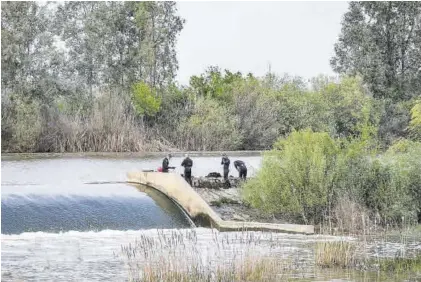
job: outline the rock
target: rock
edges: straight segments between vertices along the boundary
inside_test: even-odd
[[[212,172],[210,173],[205,177],[222,177],[222,175],[220,173],[216,172]]]
[[[230,176],[228,179],[228,184],[224,181],[223,177],[192,177],[192,181],[193,187],[198,188],[217,189],[234,187],[238,187],[240,182],[240,178]]]

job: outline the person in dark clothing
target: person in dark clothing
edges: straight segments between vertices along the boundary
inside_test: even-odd
[[[223,173],[225,182],[228,184],[228,188],[230,186],[229,183],[228,179],[229,169],[230,161],[226,154],[223,154],[222,156],[221,165],[223,165]]]
[[[181,164],[184,168],[184,177],[187,183],[189,183],[191,187],[192,186],[191,171],[193,165],[193,161],[189,158],[188,154],[186,154],[184,159]]]
[[[234,165],[238,172],[239,172],[239,176],[240,178],[245,180],[247,176],[247,168],[244,162],[240,160],[236,160],[235,162],[234,160]]]
[[[169,161],[171,158],[172,157],[171,154],[167,154],[169,155],[167,156],[163,159],[162,168],[162,172],[163,172],[167,173],[171,167],[169,167]]]

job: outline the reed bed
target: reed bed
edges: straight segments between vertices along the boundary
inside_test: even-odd
[[[307,236],[281,235],[272,233],[252,232],[221,233],[213,230],[203,234],[193,229],[185,230],[158,230],[154,236],[142,234],[134,243],[121,247],[122,254],[127,262],[129,281],[167,281],[283,281],[291,279],[310,279],[328,271],[341,270],[345,276],[349,271],[364,274],[368,273],[377,277],[391,274],[403,273],[405,277],[421,277],[421,254],[416,253],[417,247],[411,246],[409,238],[395,244],[402,244],[416,251],[409,253],[400,253],[390,258],[372,250],[378,248],[388,248],[388,244],[381,246],[387,242],[378,241],[379,246],[373,241],[359,239],[348,237],[318,236]]]

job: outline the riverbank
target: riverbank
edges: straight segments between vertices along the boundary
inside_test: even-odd
[[[241,192],[241,188],[237,187],[232,187],[228,189],[218,188],[200,188],[194,187],[195,190],[207,203],[223,220],[244,221],[251,221],[284,224],[290,223],[285,219],[277,218],[274,216],[262,214],[259,210],[247,205],[242,199]]]
[[[227,189],[222,177],[193,177],[193,188],[220,217],[224,220],[241,221],[245,222],[249,221],[273,223],[282,224],[295,223],[295,220],[281,215],[267,215],[258,209],[252,207],[244,200],[242,195],[241,180],[236,177],[230,176],[229,180],[231,187]],[[401,224],[392,224],[392,222],[386,225],[382,225],[377,222],[372,222],[367,218],[359,223],[351,229],[347,226],[339,224],[335,221],[330,221],[327,219],[325,223],[315,226],[317,233],[333,235],[347,235],[352,234],[353,236],[386,234],[399,237],[401,233],[411,231],[411,233],[417,234],[421,237],[421,224],[415,225],[409,222],[404,222]],[[340,220],[348,220],[355,215],[346,214],[342,214]],[[342,203],[345,205],[353,203]]]
[[[220,157],[222,153],[226,153],[229,156],[259,156],[266,151],[163,151],[161,152],[91,152],[69,153],[1,153],[2,160],[36,159],[61,158],[83,158],[87,157],[92,158],[109,158],[113,159],[142,158],[152,158],[163,157],[170,153],[171,153],[173,157],[184,157],[185,154],[189,154],[191,158],[192,157]]]

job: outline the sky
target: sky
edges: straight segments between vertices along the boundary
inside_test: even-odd
[[[177,2],[179,14],[187,21],[178,39],[177,46],[179,69],[177,79],[181,84],[188,84],[190,76],[199,74],[204,72],[208,66],[218,66],[222,69],[228,69],[232,71],[250,72],[258,76],[264,75],[270,67],[273,72],[279,74],[287,73],[301,76],[307,79],[321,74],[334,75],[328,62],[334,53],[334,46],[341,29],[341,20],[348,7],[348,2],[254,2]]]

